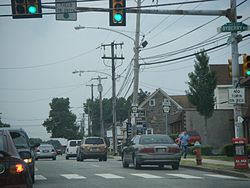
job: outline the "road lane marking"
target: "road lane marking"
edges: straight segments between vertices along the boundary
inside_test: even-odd
[[[231,176],[216,174],[205,174],[205,176],[213,177],[227,179],[242,179],[240,178]]]
[[[142,173],[138,173],[134,174],[131,174],[131,175],[140,177],[145,178],[164,178],[162,176],[158,176],[150,174]]]
[[[79,174],[62,174],[60,175],[68,179],[86,179],[86,177],[78,175]]]
[[[167,173],[166,175],[178,177],[186,179],[203,179],[203,177],[194,176],[185,174],[173,174]]]
[[[120,179],[124,178],[124,177],[112,174],[106,173],[104,174],[95,174],[95,175],[108,179]]]
[[[46,180],[47,178],[41,175],[35,175],[35,180]]]

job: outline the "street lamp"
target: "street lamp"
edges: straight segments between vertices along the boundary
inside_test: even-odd
[[[168,134],[168,113],[170,112],[170,108],[171,104],[169,100],[165,100],[162,104],[164,114],[165,112],[166,117],[165,122],[166,120],[166,134]]]

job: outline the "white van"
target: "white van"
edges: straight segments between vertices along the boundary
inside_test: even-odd
[[[81,140],[68,140],[66,148],[66,153],[65,151],[66,155],[66,160],[70,159],[68,158],[71,157],[76,157],[77,155],[77,149],[80,145],[81,144]]]

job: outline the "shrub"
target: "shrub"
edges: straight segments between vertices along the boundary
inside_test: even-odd
[[[202,155],[208,155],[206,156],[212,155],[212,153],[213,147],[210,145],[205,145],[207,146],[203,146],[202,145],[201,150]]]
[[[222,149],[222,154],[227,156],[232,157],[234,156],[234,148],[233,144],[227,144],[223,146]]]
[[[206,146],[201,146],[201,154],[204,155],[208,155],[206,156],[211,155],[212,155],[212,151],[213,147],[209,145],[204,145]],[[190,155],[194,155],[195,154],[194,149],[195,151],[195,146],[190,146],[188,150],[188,154]]]

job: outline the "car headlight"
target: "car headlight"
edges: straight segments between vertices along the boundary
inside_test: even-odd
[[[25,163],[28,163],[26,164],[31,163],[32,163],[33,159],[32,161],[32,158],[25,158],[27,159],[23,159]]]

